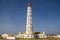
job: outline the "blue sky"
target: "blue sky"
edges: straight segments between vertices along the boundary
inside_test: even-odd
[[[33,23],[33,28],[34,32],[40,32],[45,31],[47,33],[60,33],[60,0],[30,0],[30,1],[32,5],[32,13],[33,21],[32,19]],[[25,32],[26,24],[27,8],[27,6],[28,0],[0,0],[0,33],[12,33]]]

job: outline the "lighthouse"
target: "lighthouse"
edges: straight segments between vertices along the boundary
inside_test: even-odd
[[[47,38],[47,35],[46,37],[45,32],[33,32],[32,19],[32,6],[30,2],[28,2],[27,9],[27,13],[26,26],[26,32],[19,32],[17,36],[15,37],[20,38],[28,38],[26,39],[33,38]]]
[[[32,6],[30,2],[28,2],[27,9],[27,15],[26,26],[26,33],[25,38],[34,38],[33,32],[32,21]]]

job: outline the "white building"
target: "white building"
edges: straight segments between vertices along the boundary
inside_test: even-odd
[[[8,34],[2,34],[2,36],[5,40],[8,36]]]
[[[37,35],[39,35],[39,38],[47,38],[46,34],[44,33],[46,32],[41,32]]]
[[[2,37],[5,39],[15,39],[15,37],[11,34],[2,34]]]
[[[59,37],[60,39],[60,35],[56,35],[58,39]]]
[[[16,38],[12,36],[9,37],[5,38],[7,39],[14,40]]]
[[[45,32],[35,32],[34,34],[35,38],[47,38],[47,35],[46,37]]]
[[[34,38],[47,38],[47,35],[46,37],[45,32],[33,32]],[[25,32],[19,32],[17,36],[15,37],[18,38],[25,38],[26,34]]]
[[[24,38],[25,32],[19,32],[17,36],[15,37],[18,38]]]

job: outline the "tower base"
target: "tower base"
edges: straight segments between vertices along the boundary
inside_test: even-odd
[[[33,34],[29,35],[26,34],[24,37],[25,38],[34,38],[34,35]]]

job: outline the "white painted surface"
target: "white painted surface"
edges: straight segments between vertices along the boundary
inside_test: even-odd
[[[15,37],[8,37],[5,39],[15,39]]]
[[[3,39],[4,38],[8,37],[8,34],[2,34]]]
[[[57,35],[57,38],[60,38],[60,35]]]

